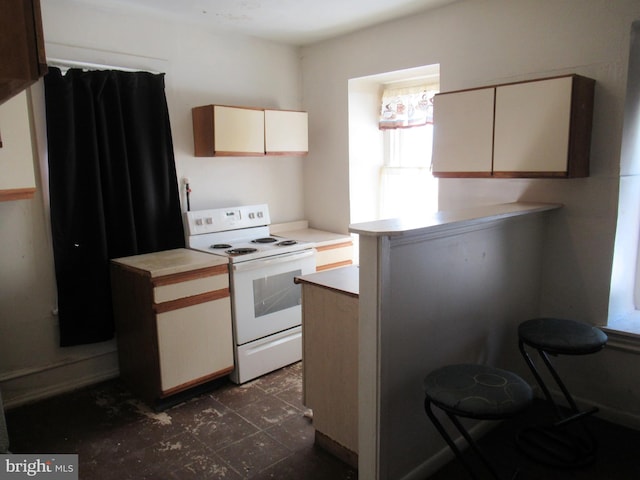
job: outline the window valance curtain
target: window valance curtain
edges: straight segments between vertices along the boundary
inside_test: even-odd
[[[422,85],[411,87],[389,88],[383,89],[380,112],[379,129],[409,128],[433,123],[433,97],[438,91],[436,87],[432,85]]]
[[[171,133],[164,88],[164,75],[141,72],[68,70],[64,76],[59,68],[50,67],[44,79],[45,89],[51,219],[58,301],[60,344],[66,346],[104,341],[114,337],[110,281],[109,260],[113,258],[183,247],[184,239]]]

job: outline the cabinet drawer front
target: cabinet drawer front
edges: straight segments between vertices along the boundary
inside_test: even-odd
[[[317,268],[321,268],[322,266],[334,264],[342,264],[343,262],[352,261],[353,257],[353,244],[342,244],[334,247],[331,246],[327,247],[321,247],[317,248],[316,261]]]
[[[161,386],[163,392],[211,375],[212,374],[233,367],[233,348],[230,301],[228,297],[221,299],[163,313],[157,315],[157,323]]]
[[[218,290],[225,289],[228,287],[228,275],[214,275],[176,283],[158,286],[154,287],[154,302],[157,304],[178,299]]]

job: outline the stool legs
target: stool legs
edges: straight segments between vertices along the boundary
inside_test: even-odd
[[[533,427],[523,430],[518,437],[518,443],[525,451],[544,463],[551,465],[564,467],[581,466],[593,462],[596,448],[596,442],[588,428],[580,422],[581,427],[586,438],[581,438],[562,430],[562,428],[583,417],[598,412],[597,407],[582,413],[550,361],[546,352],[536,348],[540,357],[543,361],[556,383],[561,390],[571,410],[569,415],[564,414],[552,396],[531,358],[525,348],[524,342],[520,339],[519,348],[521,353],[547,400],[554,408],[558,421],[550,427]]]
[[[454,441],[445,429],[432,410],[429,398],[426,398],[424,403],[426,413],[440,434],[445,440],[450,448],[467,471],[472,479],[476,480],[480,479],[473,470]],[[475,442],[456,416],[446,411],[448,417],[465,439],[469,445],[478,456],[487,469],[496,480],[501,479],[493,467],[484,456]]]
[[[535,377],[538,384],[542,390],[548,402],[552,404],[559,419],[566,421],[570,421],[576,419],[580,416],[591,414],[597,412],[597,407],[585,412],[580,412],[573,398],[550,361],[546,352],[540,349],[536,349],[556,383],[561,390],[571,409],[572,415],[569,417],[563,414],[558,405],[554,400],[548,388],[542,379],[538,371],[526,350],[523,341],[519,340],[519,348],[521,353],[529,368]]]

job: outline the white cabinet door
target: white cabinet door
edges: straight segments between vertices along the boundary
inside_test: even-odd
[[[222,106],[214,105],[214,146],[216,155],[233,154],[264,155],[264,110],[247,108]]]
[[[157,314],[157,327],[160,368],[161,388],[163,392],[211,375],[216,372],[233,367],[233,344],[229,297]]]
[[[35,191],[35,179],[33,161],[34,163],[27,93],[23,91],[0,106],[0,137],[2,141],[2,148],[0,148],[0,200],[12,200],[32,198]]]
[[[308,112],[279,110],[265,110],[265,151],[267,154],[284,153],[304,154],[308,152]]]
[[[480,89],[443,94],[439,94],[434,97],[434,131],[432,163],[434,176],[445,176],[447,172],[459,177],[461,173],[471,174],[468,176],[491,176],[492,166],[494,97],[495,88]]]
[[[568,160],[571,117],[572,76],[553,79],[500,86],[496,88],[495,139],[493,172],[543,172],[550,173],[568,171]]]

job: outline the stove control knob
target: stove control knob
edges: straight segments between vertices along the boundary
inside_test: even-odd
[[[197,218],[195,221],[195,224],[199,226],[203,225],[203,222],[201,218]]]
[[[248,214],[250,215],[248,215],[250,219],[254,219],[255,218],[255,214],[252,212],[250,213]]]
[[[264,212],[260,211],[257,213],[258,217],[259,218],[263,218],[263,213]]]
[[[205,221],[206,221],[206,224],[211,225],[213,224],[213,219],[211,217],[207,217]]]

